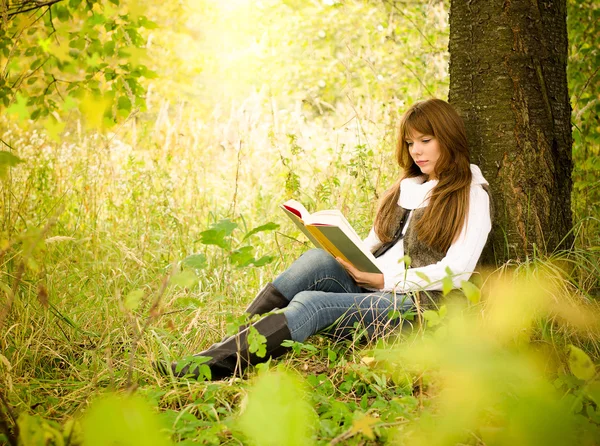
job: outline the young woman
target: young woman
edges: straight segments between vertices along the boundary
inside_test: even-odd
[[[337,337],[346,337],[358,321],[372,338],[398,324],[400,320],[390,315],[434,305],[441,295],[442,279],[452,270],[454,287],[459,288],[462,280],[467,280],[476,266],[491,228],[490,205],[486,182],[477,166],[470,164],[464,122],[447,102],[437,99],[429,99],[415,104],[407,110],[400,122],[396,157],[403,174],[400,180],[390,188],[382,199],[372,229],[364,242],[377,258],[378,265],[383,274],[365,273],[319,249],[309,250],[259,293],[246,311],[251,316],[273,312],[252,325],[266,340],[266,356],[260,357],[249,352],[247,327],[198,354],[210,368],[212,379],[223,379],[253,364],[278,356],[288,350],[280,344],[286,340],[302,342],[315,333],[325,330]],[[163,373],[173,372],[175,376],[200,376],[197,362],[187,364],[179,363],[159,367]],[[410,265],[404,260],[406,255],[411,258]]]

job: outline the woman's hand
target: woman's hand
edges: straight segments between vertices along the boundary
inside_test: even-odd
[[[363,287],[377,289],[384,289],[384,278],[383,274],[377,273],[369,273],[360,271],[351,264],[344,260],[336,256],[336,259],[344,268],[348,273],[355,281],[359,285]]]

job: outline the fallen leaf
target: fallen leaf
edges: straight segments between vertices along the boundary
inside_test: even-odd
[[[371,440],[373,440],[375,437],[374,433],[372,429],[372,426],[377,423],[377,419],[372,417],[373,416],[365,415],[358,419],[353,421],[352,427],[350,431],[351,435],[354,435],[358,433],[361,433]]]

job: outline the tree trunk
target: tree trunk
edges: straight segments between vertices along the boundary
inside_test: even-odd
[[[479,164],[490,185],[495,206],[494,225],[483,259],[485,263],[501,263],[511,259],[523,259],[535,252],[549,253],[570,246],[572,239],[569,234],[572,224],[570,201],[572,168],[570,108],[566,72],[568,44],[566,21],[566,0],[452,0],[450,12],[450,84],[449,101],[465,119],[473,163]]]

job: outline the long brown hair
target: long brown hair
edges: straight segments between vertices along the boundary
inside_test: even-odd
[[[402,177],[383,195],[375,220],[375,232],[382,242],[391,241],[396,228],[395,213],[400,191],[399,186],[402,179],[424,175],[410,155],[406,139],[412,139],[411,135],[415,132],[435,137],[439,143],[440,155],[435,165],[434,174],[439,183],[433,188],[423,216],[416,224],[416,229],[419,239],[433,248],[446,252],[452,243],[459,235],[465,222],[468,211],[470,184],[472,178],[469,153],[464,122],[451,105],[441,99],[430,99],[413,104],[405,113],[400,121],[396,151],[396,159],[403,172]]]

